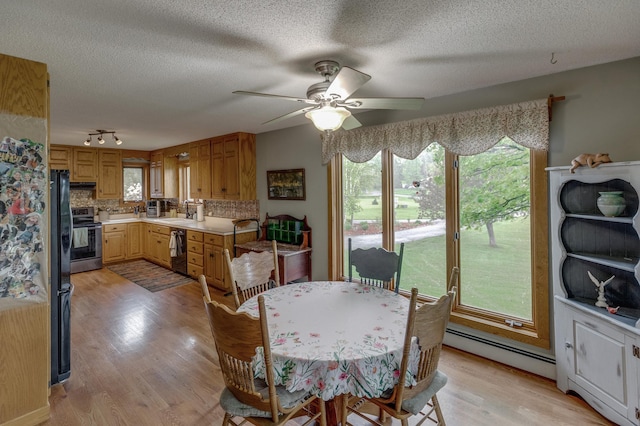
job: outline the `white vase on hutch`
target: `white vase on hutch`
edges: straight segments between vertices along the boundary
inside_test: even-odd
[[[640,425],[640,397],[638,389],[640,382],[640,290],[639,282],[640,228],[638,193],[640,189],[640,161],[603,164],[595,168],[581,167],[573,174],[569,172],[569,167],[548,167],[550,182],[550,225],[552,252],[551,260],[554,301],[555,350],[558,388],[565,392],[574,391],[605,417],[621,425]],[[626,206],[619,216],[604,215],[599,208],[597,200],[601,192],[621,192]],[[602,304],[614,308],[619,307],[616,313],[612,313]],[[605,283],[604,294],[595,282]]]

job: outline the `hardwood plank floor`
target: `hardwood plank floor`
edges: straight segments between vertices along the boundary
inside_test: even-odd
[[[51,419],[44,424],[52,426],[94,425],[220,425],[224,414],[217,400],[223,385],[199,287],[194,284],[152,293],[105,269],[72,275],[75,291],[72,297],[72,374],[67,382],[51,387]],[[552,381],[450,348],[445,348],[439,366],[449,377],[448,385],[438,394],[448,425],[612,425],[577,397],[565,395],[557,389]],[[212,296],[232,306],[232,299],[212,289]]]

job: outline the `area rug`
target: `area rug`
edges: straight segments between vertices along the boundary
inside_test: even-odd
[[[192,278],[173,272],[165,268],[144,260],[138,260],[109,266],[107,268],[151,292],[155,292],[187,284],[196,283]]]

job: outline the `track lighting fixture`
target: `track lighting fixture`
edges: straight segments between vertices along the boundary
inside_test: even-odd
[[[92,136],[98,135],[97,142],[101,145],[105,143],[104,134],[111,134],[114,141],[116,145],[121,145],[123,141],[115,135],[115,131],[101,130],[99,129],[94,132],[88,133],[89,137],[83,142],[85,146],[90,146],[92,141]]]

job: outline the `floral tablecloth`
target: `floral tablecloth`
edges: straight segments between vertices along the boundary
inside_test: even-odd
[[[399,374],[409,303],[408,299],[391,291],[356,283],[342,282],[304,282],[277,287],[264,293],[276,381],[276,385],[284,385],[290,391],[307,390],[328,401],[338,395],[348,393],[359,396],[377,397],[397,383]],[[412,373],[416,371],[418,345],[415,341],[412,348],[407,376],[407,385],[416,384]],[[246,301],[238,310],[258,317],[257,296]],[[259,354],[256,358],[256,373],[264,378],[264,361]]]

